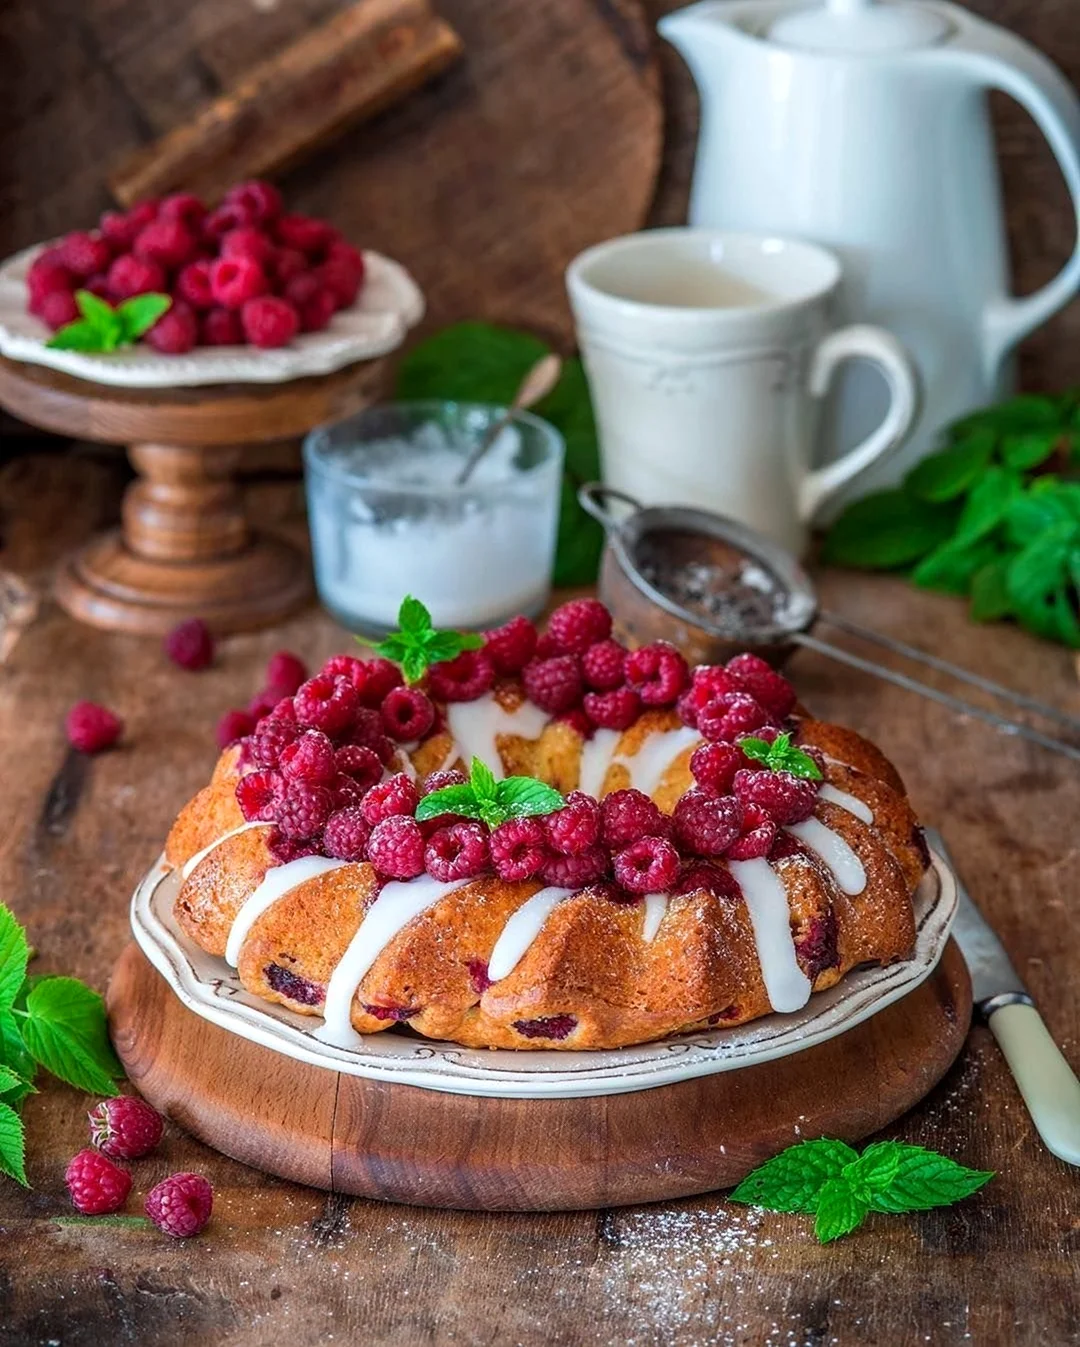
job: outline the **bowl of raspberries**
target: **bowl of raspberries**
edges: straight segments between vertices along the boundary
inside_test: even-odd
[[[29,248],[0,265],[0,353],[106,383],[146,387],[238,381],[268,382],[323,373],[393,350],[423,314],[423,297],[403,267],[372,250],[361,251],[328,221],[287,211],[280,192],[271,183],[255,180],[234,185],[216,207],[185,191],[102,214],[97,227]],[[105,345],[95,344],[94,325],[120,333]],[[160,296],[152,311],[131,302],[143,296]],[[141,314],[142,322],[125,324],[125,315]],[[76,341],[61,341],[76,326]],[[163,310],[149,322],[146,313]]]

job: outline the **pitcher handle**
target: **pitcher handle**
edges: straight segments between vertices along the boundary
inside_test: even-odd
[[[913,362],[900,342],[886,330],[868,325],[852,325],[826,336],[817,347],[812,357],[808,383],[810,394],[819,399],[825,395],[840,364],[850,358],[865,358],[879,366],[886,380],[890,395],[889,407],[880,425],[861,443],[833,462],[807,474],[799,485],[798,504],[800,517],[804,523],[810,524],[822,506],[844,486],[875,463],[889,456],[902,444],[916,417],[919,401],[919,382]]]
[[[1028,111],[1050,144],[1070,193],[1076,218],[1077,241],[1071,258],[1053,279],[1031,295],[1021,298],[1005,295],[993,297],[984,310],[984,359],[987,374],[993,379],[1002,360],[1022,338],[1064,306],[1080,289],[1080,100],[1062,72],[1035,48],[1009,33],[973,19],[965,34],[965,45],[936,53],[936,59],[957,67],[980,87],[996,89],[1010,96]]]

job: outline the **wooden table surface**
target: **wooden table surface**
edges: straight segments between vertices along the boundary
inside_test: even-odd
[[[161,1152],[136,1166],[135,1197],[177,1168],[203,1171],[217,1190],[214,1222],[200,1239],[177,1244],[151,1230],[65,1224],[64,1164],[85,1141],[85,1097],[52,1083],[26,1104],[31,1192],[0,1180],[0,1343],[5,1347],[131,1343],[311,1347],[315,1344],[768,1344],[772,1347],[836,1344],[1061,1344],[1078,1341],[1080,1218],[1078,1174],[1043,1150],[989,1033],[977,1027],[953,1072],[893,1133],[1000,1175],[982,1194],[956,1208],[897,1218],[873,1217],[856,1235],[824,1249],[815,1244],[807,1218],[755,1212],[710,1196],[661,1206],[548,1216],[478,1215],[387,1206],[290,1186],[218,1156],[171,1128]],[[227,640],[213,669],[193,676],[170,666],[155,642],[80,628],[46,599],[48,576],[60,553],[115,515],[119,470],[109,458],[41,454],[0,466],[0,568],[22,574],[43,596],[38,616],[8,647],[0,678],[0,895],[28,925],[39,971],[73,973],[102,988],[127,937],[127,901],[181,803],[203,783],[215,756],[211,732],[218,712],[254,693],[267,655],[288,646],[315,662],[347,641],[329,619],[314,610],[276,630]],[[998,928],[1067,1055],[1080,1066],[1080,934],[1078,885],[1080,781],[1075,765],[804,652],[791,666],[802,695],[819,712],[871,734],[900,766],[922,817],[940,826],[973,893]],[[1079,713],[1080,694],[1068,654],[1007,629],[972,627],[954,599],[916,593],[897,580],[836,573],[820,577],[829,606]],[[128,722],[123,748],[91,760],[67,752],[61,724],[68,705],[83,697],[107,702]]]

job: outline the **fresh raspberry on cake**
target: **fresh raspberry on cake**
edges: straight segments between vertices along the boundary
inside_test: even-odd
[[[275,653],[268,662],[265,674],[265,681],[267,689],[274,691],[279,697],[292,696],[306,680],[308,676],[306,664],[292,652],[283,650]]]
[[[201,235],[203,243],[215,248],[222,236],[235,228],[252,226],[257,223],[253,213],[247,206],[240,202],[230,202],[226,201],[207,214],[202,224]]]
[[[268,272],[276,251],[275,246],[269,237],[259,229],[250,226],[233,229],[223,235],[220,241],[220,257],[249,257],[263,267],[264,273]]]
[[[428,774],[420,784],[419,793],[422,798],[436,791],[454,785],[463,785],[468,782],[463,772],[455,770],[440,770]]]
[[[287,837],[295,839],[307,839],[316,837],[325,825],[334,809],[334,798],[326,787],[312,784],[302,779],[283,780],[277,806],[275,819],[280,829]]]
[[[777,824],[769,814],[757,804],[744,802],[743,809],[742,831],[740,835],[729,847],[726,854],[729,860],[748,860],[766,857],[770,854],[777,837]]]
[[[347,744],[338,749],[335,756],[335,763],[338,773],[345,774],[355,781],[363,792],[380,782],[382,776],[383,764],[377,753],[371,748],[355,744]]]
[[[127,1200],[132,1184],[132,1176],[96,1149],[86,1148],[76,1154],[66,1167],[65,1180],[72,1203],[81,1214],[91,1216],[108,1214],[119,1210]]]
[[[124,254],[113,261],[107,272],[109,289],[118,302],[140,294],[154,292],[163,292],[167,290],[167,280],[165,270],[155,262],[137,257],[131,254]]]
[[[570,601],[556,608],[549,619],[548,632],[562,652],[572,654],[583,654],[592,645],[605,640],[610,636],[612,625],[611,615],[603,604],[594,599],[584,598]]]
[[[355,688],[346,678],[318,675],[301,685],[293,698],[297,722],[302,726],[319,729],[331,737],[341,736],[352,727],[359,709],[359,701]]]
[[[676,839],[684,849],[705,856],[722,855],[742,831],[743,811],[740,801],[734,796],[714,797],[694,787],[681,797],[675,807],[673,817]]]
[[[562,808],[543,817],[550,846],[559,853],[569,855],[579,854],[595,844],[599,840],[601,825],[601,809],[596,799],[576,789],[568,795]]]
[[[744,805],[755,804],[765,811],[777,824],[786,825],[800,822],[810,817],[817,801],[817,782],[797,777],[786,771],[754,770],[741,770],[734,777],[734,792]]]
[[[206,207],[199,197],[191,193],[179,192],[163,197],[157,212],[162,219],[181,221],[197,238],[201,232],[201,227],[207,213]]]
[[[603,846],[595,845],[576,855],[572,856],[548,853],[540,868],[539,876],[546,885],[571,889],[587,886],[601,881],[609,874],[611,863],[610,855]]]
[[[278,829],[274,827],[267,840],[267,848],[278,864],[286,864],[298,859],[321,854],[322,843],[313,839],[296,839],[287,837]]]
[[[429,838],[425,851],[425,866],[428,874],[437,881],[447,883],[471,878],[484,872],[490,863],[487,835],[483,827],[477,822],[460,822],[438,830]]]
[[[698,713],[717,698],[739,691],[737,683],[722,666],[700,666],[692,671],[690,688],[677,699],[677,709],[685,724],[697,727]]]
[[[773,716],[782,721],[790,714],[797,700],[795,688],[763,659],[748,652],[734,657],[725,667],[727,673],[736,681],[740,688],[750,694]]]
[[[241,321],[247,341],[258,348],[273,349],[287,345],[296,335],[299,330],[299,319],[296,309],[284,299],[270,295],[263,295],[246,301],[241,310]]]
[[[378,710],[387,694],[394,688],[403,684],[403,676],[399,668],[391,661],[381,657],[368,660],[356,660],[347,656],[339,656],[335,659],[348,661],[348,677],[356,688],[361,706]],[[332,660],[327,663],[327,670],[336,660]],[[340,672],[345,673],[344,667]]]
[[[210,310],[214,304],[210,273],[211,265],[209,260],[200,258],[185,265],[177,274],[174,288],[177,296],[195,309],[201,311]]]
[[[522,679],[526,694],[535,705],[552,716],[570,710],[581,703],[584,688],[578,659],[574,655],[566,654],[544,659],[533,658],[522,670]]]
[[[606,692],[586,692],[583,699],[583,707],[587,715],[598,727],[622,731],[627,729],[637,721],[641,711],[641,703],[638,693],[627,686]]]
[[[396,750],[393,743],[384,733],[380,712],[362,706],[357,712],[355,721],[349,735],[349,743],[372,749],[384,765],[388,765],[394,758]]]
[[[143,339],[156,350],[164,354],[177,355],[184,354],[194,348],[198,341],[199,329],[198,320],[193,310],[182,302],[174,301],[170,307],[144,335]]]
[[[333,781],[339,770],[334,745],[325,734],[317,730],[307,730],[283,749],[279,759],[279,768],[287,780],[300,780],[316,785],[326,785]]]
[[[235,793],[237,801],[246,822],[275,822],[278,805],[280,776],[275,772],[268,769],[249,773],[241,777],[236,786]]]
[[[325,826],[323,834],[323,849],[328,856],[345,861],[358,862],[365,859],[367,844],[372,830],[359,807],[354,805],[339,810],[331,815]]]
[[[321,331],[327,327],[337,307],[334,296],[317,274],[307,271],[295,272],[284,284],[282,292],[285,299],[295,307],[299,318],[301,332]],[[293,250],[281,250],[292,257],[298,258],[303,266],[303,256]],[[278,283],[282,284],[279,270],[277,271]]]
[[[537,643],[537,632],[534,624],[523,616],[517,616],[501,626],[484,633],[485,644],[484,649],[498,674],[509,675],[520,672],[533,657]]]
[[[54,331],[80,318],[80,312],[73,293],[65,290],[54,290],[44,294],[35,304],[33,311],[44,323]]]
[[[582,655],[581,666],[585,683],[592,689],[598,691],[612,690],[621,687],[626,681],[625,668],[626,648],[612,638],[592,644]]]
[[[362,806],[365,819],[373,826],[392,816],[414,815],[419,799],[419,794],[413,781],[404,772],[393,775],[372,787],[365,796]]]
[[[334,229],[323,221],[299,214],[285,214],[276,220],[273,233],[280,244],[300,251],[311,260],[320,260],[334,238]]]
[[[88,1113],[91,1141],[101,1152],[113,1159],[131,1160],[141,1158],[155,1149],[163,1136],[163,1120],[160,1114],[142,1099],[135,1096],[118,1096],[101,1102]]]
[[[666,836],[670,829],[670,821],[647,795],[633,787],[615,791],[605,797],[600,805],[602,821],[601,836],[605,845],[614,850],[619,850],[646,836]]]
[[[140,232],[133,243],[132,250],[136,257],[158,264],[168,270],[179,268],[194,257],[197,244],[196,237],[180,219],[164,219],[160,215]]]
[[[214,302],[227,308],[240,310],[247,302],[265,294],[268,288],[265,274],[257,262],[247,257],[217,258],[211,265],[211,286]]]
[[[548,835],[542,822],[534,816],[507,820],[492,831],[489,841],[491,859],[497,875],[508,883],[531,879],[539,873],[548,855],[547,845]]]
[[[68,713],[65,724],[67,738],[72,747],[81,752],[94,754],[110,747],[118,740],[123,730],[123,721],[104,706],[88,701],[82,701],[75,704]]]
[[[225,199],[226,203],[242,211],[255,223],[266,225],[278,219],[282,212],[283,202],[281,193],[274,185],[264,180],[253,179],[234,185],[227,193]]]
[[[200,343],[207,346],[225,346],[242,345],[245,340],[239,314],[232,310],[217,305],[204,314],[200,323]]]
[[[218,747],[223,749],[252,734],[256,725],[256,718],[245,709],[235,708],[224,713],[219,719],[216,727],[215,736]]]
[[[169,658],[177,665],[189,671],[199,671],[209,666],[213,660],[214,650],[213,638],[208,627],[201,619],[193,618],[177,624],[164,638],[164,649]]]
[[[554,717],[556,723],[565,724],[584,740],[589,740],[593,738],[596,728],[594,723],[581,707],[575,707]]]
[[[210,1220],[213,1204],[213,1188],[206,1179],[194,1173],[178,1173],[167,1178],[153,1188],[146,1198],[145,1208],[147,1216],[162,1232],[174,1238],[187,1238],[199,1234]]]
[[[690,682],[689,669],[685,660],[675,647],[666,642],[658,641],[630,653],[625,660],[626,682],[638,692],[643,704],[647,706],[672,706]]]
[[[299,735],[300,729],[294,719],[275,710],[273,714],[260,721],[252,738],[251,747],[252,760],[258,765],[267,768],[276,768],[282,751],[286,745],[292,743]]]
[[[380,712],[386,733],[395,740],[403,743],[420,741],[430,732],[435,720],[435,709],[428,697],[418,689],[399,686],[388,692],[381,705]]]
[[[624,888],[633,893],[664,893],[676,882],[679,870],[679,854],[666,838],[648,836],[638,840],[615,855],[613,865],[615,879]]]
[[[495,680],[495,671],[492,662],[483,650],[465,650],[453,660],[433,664],[428,672],[428,681],[431,692],[437,700],[449,702],[464,702],[476,700],[490,690]]]
[[[113,254],[109,243],[103,238],[84,231],[77,231],[67,235],[56,248],[57,261],[77,277],[83,278],[108,270]]]
[[[423,873],[425,866],[425,840],[416,820],[406,815],[396,814],[383,819],[374,826],[367,844],[367,857],[381,874],[391,879],[406,881]]]
[[[690,770],[698,786],[709,794],[722,795],[731,793],[733,783],[737,772],[749,766],[750,761],[736,745],[727,743],[708,743],[697,748],[692,755],[689,764]]]
[[[741,737],[753,734],[756,730],[769,723],[769,714],[762,705],[746,693],[731,693],[718,696],[697,712],[697,728],[706,740],[732,742]]]

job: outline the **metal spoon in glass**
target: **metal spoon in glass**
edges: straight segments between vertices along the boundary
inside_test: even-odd
[[[524,376],[507,411],[491,426],[476,447],[471,451],[455,481],[455,485],[464,485],[478,464],[501,433],[512,420],[514,413],[532,407],[554,389],[561,375],[562,361],[558,355],[549,353],[538,360]]]

